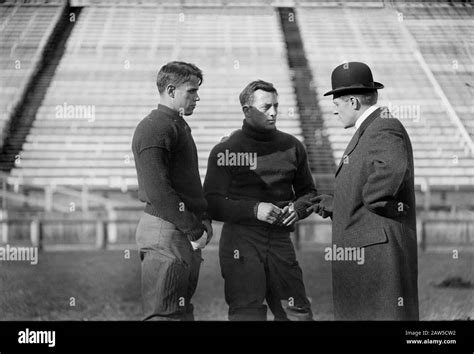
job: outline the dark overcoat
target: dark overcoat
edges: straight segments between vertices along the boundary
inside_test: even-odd
[[[363,253],[363,262],[344,260],[332,260],[333,293],[335,320],[419,320],[417,277],[417,246],[413,154],[410,139],[403,125],[384,108],[378,108],[366,119],[355,133],[346,149],[336,172],[333,206],[333,249],[359,249],[359,260]]]

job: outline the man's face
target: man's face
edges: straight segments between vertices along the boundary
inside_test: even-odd
[[[349,128],[354,126],[357,119],[357,112],[356,108],[357,102],[354,97],[350,96],[351,97],[340,97],[333,99],[333,101],[335,108],[334,114],[338,116],[342,123],[345,129]]]
[[[246,117],[251,125],[257,128],[265,130],[272,130],[276,129],[276,123],[278,111],[278,98],[277,94],[273,92],[269,92],[258,89],[253,94],[253,102],[251,106],[244,106]]]
[[[198,95],[199,85],[199,78],[196,76],[192,76],[190,80],[175,88],[174,95],[174,106],[181,114],[186,115],[190,115],[192,114],[197,103],[200,99]]]

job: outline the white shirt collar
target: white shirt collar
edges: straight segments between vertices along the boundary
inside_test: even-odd
[[[372,105],[359,117],[355,123],[356,130],[357,129],[359,129],[362,124],[375,110],[379,108],[379,106],[377,105]]]

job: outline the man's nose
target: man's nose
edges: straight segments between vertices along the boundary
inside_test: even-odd
[[[196,94],[195,101],[200,101],[200,97],[197,95]]]
[[[269,110],[268,112],[271,117],[275,117],[277,113],[277,111],[273,105]]]
[[[338,115],[338,111],[334,111],[333,113],[334,115]]]

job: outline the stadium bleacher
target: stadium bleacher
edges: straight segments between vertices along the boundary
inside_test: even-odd
[[[24,93],[28,83],[37,66],[46,43],[58,19],[62,7],[55,5],[47,5],[45,6],[0,6],[0,32],[1,36],[0,47],[0,146],[2,146],[5,136],[8,132],[11,114]]]
[[[415,181],[416,185],[453,186],[472,185],[474,181],[474,159],[461,143],[458,128],[450,119],[432,84],[416,59],[408,38],[404,30],[405,22],[394,8],[346,8],[340,9],[299,7],[296,11],[308,59],[312,68],[316,87],[320,96],[330,89],[330,74],[333,68],[344,62],[353,61],[366,62],[373,70],[375,79],[385,85],[385,89],[379,92],[379,105],[388,106],[392,113],[400,119],[408,131],[414,148],[415,166]],[[333,114],[333,104],[331,98],[321,98],[320,102],[323,112],[323,117],[327,126],[327,133],[333,147],[334,158],[339,161],[353,133],[353,129],[344,130]],[[472,99],[469,106],[472,111]]]
[[[404,23],[412,34],[424,58],[472,138],[474,138],[474,121],[472,117],[474,113],[474,80],[473,72],[474,64],[472,55],[474,48],[474,39],[472,35],[474,28],[472,8],[464,7],[424,7],[408,11],[404,18]],[[405,11],[402,7],[397,11]]]
[[[255,79],[272,81],[278,89],[280,99],[279,128],[301,138],[301,131],[294,93],[287,65],[284,44],[275,9],[268,7],[253,11],[242,8],[228,9],[214,8],[181,10],[173,8],[125,8],[85,7],[67,43],[67,48],[21,153],[21,164],[12,170],[12,180],[20,176],[34,184],[81,185],[85,183],[102,188],[127,186],[136,189],[136,178],[133,159],[130,149],[131,138],[136,124],[157,105],[159,98],[155,82],[157,72],[161,65],[171,60],[191,61],[204,70],[204,82],[200,90],[201,99],[193,116],[188,118],[198,149],[201,176],[204,178],[209,151],[222,137],[241,127],[243,118],[238,99],[239,93],[248,82]],[[69,110],[74,110],[72,115],[63,114]]]
[[[159,98],[155,82],[157,72],[164,63],[173,60],[191,61],[204,70],[204,82],[200,90],[201,99],[193,115],[188,118],[198,149],[200,173],[204,178],[209,150],[223,137],[241,126],[243,118],[238,100],[239,91],[251,80],[262,79],[273,82],[280,93],[279,128],[304,140],[295,91],[295,74],[289,66],[285,35],[276,6],[269,1],[245,2],[212,0],[208,1],[189,0],[157,6],[151,1],[138,1],[134,4],[106,1],[89,2],[76,0],[71,2],[71,6],[81,6],[80,14],[66,42],[66,48],[56,69],[21,150],[19,161],[9,173],[8,186],[67,186],[78,189],[96,190],[107,195],[111,191],[136,192],[136,175],[130,145],[133,132],[138,122],[157,105]],[[331,99],[321,95],[329,89],[331,69],[345,61],[364,61],[372,67],[375,77],[387,87],[380,92],[380,104],[388,106],[394,115],[400,118],[409,132],[414,148],[417,186],[425,193],[428,186],[457,191],[474,185],[474,161],[472,157],[473,120],[472,91],[472,37],[461,35],[472,32],[471,7],[446,5],[402,7],[398,0],[390,3],[355,1],[343,6],[337,0],[320,3],[300,0],[294,2],[296,17],[317,93],[325,128],[317,133],[329,139],[334,163],[338,163],[354,130],[344,130],[334,116]],[[16,102],[36,66],[63,3],[58,0],[49,5],[0,5],[1,49],[2,106]],[[11,69],[16,57],[20,58],[23,71]],[[448,106],[439,96],[438,84],[448,100]],[[2,109],[3,121],[8,121],[10,109]],[[462,135],[464,127],[470,138]]]

